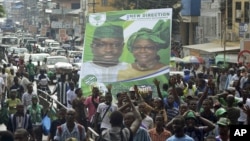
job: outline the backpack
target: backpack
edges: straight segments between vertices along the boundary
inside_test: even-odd
[[[109,140],[104,139],[103,135],[101,133],[100,136],[96,137],[95,140],[96,141],[112,141],[115,139],[112,139],[112,135],[109,131],[108,129],[105,131],[103,132],[105,132],[110,135],[108,136],[110,137]],[[124,141],[125,137],[125,133],[126,134],[123,129],[125,128],[121,128],[120,132],[119,132],[121,140],[122,141]],[[133,141],[133,135],[132,137],[130,133],[130,138],[129,136],[128,141]],[[131,134],[131,131],[130,132]]]
[[[83,127],[79,124],[77,124],[78,131],[80,136],[80,141],[84,140],[83,139],[82,134],[81,134],[83,131]],[[62,127],[60,126],[57,127],[59,135],[63,134],[62,133]]]

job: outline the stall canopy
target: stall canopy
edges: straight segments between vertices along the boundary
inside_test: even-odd
[[[226,54],[225,57],[225,62],[232,63],[238,63],[238,60],[237,62],[238,58],[238,55],[236,54]],[[223,64],[224,60],[224,54],[219,54],[215,57],[216,65],[218,62],[222,62]]]
[[[219,43],[205,43],[203,44],[188,45],[184,45],[183,48],[192,49],[206,52],[211,53],[222,52],[224,51],[224,47]],[[240,46],[235,44],[231,44],[233,45],[227,45],[225,49],[225,51],[229,51],[240,50]]]

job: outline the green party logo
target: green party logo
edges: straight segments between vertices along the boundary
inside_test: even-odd
[[[97,82],[97,80],[96,76],[92,75],[88,75],[84,77],[82,81],[86,84],[89,85],[91,85]]]

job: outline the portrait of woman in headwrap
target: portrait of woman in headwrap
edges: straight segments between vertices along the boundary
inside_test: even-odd
[[[134,33],[128,38],[127,45],[128,50],[132,53],[134,57],[134,61],[133,63],[129,65],[128,69],[124,70],[121,70],[118,75],[118,80],[126,80],[134,78],[136,78],[154,73],[162,69],[167,66],[167,65],[161,62],[160,59],[161,59],[158,53],[161,49],[165,49],[169,47],[171,38],[170,37],[171,33],[170,20],[167,21],[159,20],[156,24],[152,29],[146,28],[142,28],[136,32]]]

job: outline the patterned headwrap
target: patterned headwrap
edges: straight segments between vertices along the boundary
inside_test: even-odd
[[[152,41],[158,45],[157,47],[160,49],[163,49],[168,47],[170,43],[170,20],[169,20],[165,22],[163,20],[159,20],[155,26],[152,28],[154,29],[142,28],[138,31],[132,34],[129,38],[127,44],[128,50],[132,51],[132,47],[134,43],[137,39],[148,39]]]
[[[95,39],[106,38],[122,38],[122,39],[124,38],[123,33],[123,28],[121,26],[113,25],[103,25],[105,26],[101,26],[96,28],[94,33],[94,37]]]

